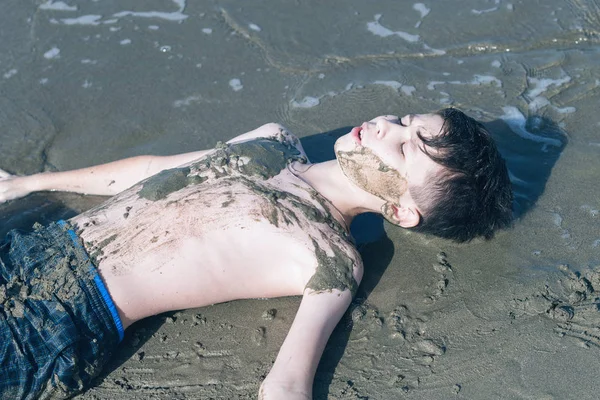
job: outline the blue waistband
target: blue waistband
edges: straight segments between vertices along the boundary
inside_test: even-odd
[[[124,336],[124,329],[116,307],[106,287],[99,274],[97,269],[87,255],[83,246],[79,243],[77,234],[72,230],[64,220],[60,220],[56,222],[60,227],[67,228],[67,231],[75,246],[83,251],[83,256],[88,263],[90,271],[93,275],[95,283],[99,293],[108,309],[109,310],[118,332],[119,337],[119,341],[122,341]]]

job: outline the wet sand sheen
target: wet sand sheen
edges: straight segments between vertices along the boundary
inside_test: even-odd
[[[315,380],[316,399],[595,398],[600,388],[596,374],[600,352],[599,271],[600,247],[598,174],[600,170],[597,109],[600,82],[598,40],[600,13],[595,1],[551,1],[543,4],[464,0],[450,4],[387,1],[374,4],[355,1],[336,11],[318,2],[291,4],[272,1],[240,7],[233,1],[194,3],[183,0],[144,2],[49,1],[34,10],[23,4],[6,5],[0,20],[9,33],[0,45],[0,117],[2,124],[0,168],[17,173],[69,169],[140,154],[167,154],[208,148],[269,121],[281,122],[301,138],[312,162],[333,157],[333,137],[377,115],[432,111],[451,104],[488,123],[510,165],[520,217],[513,230],[502,233],[493,241],[458,245],[409,233],[376,219],[353,226],[359,241],[367,272],[353,304],[330,340]],[[241,301],[154,317],[132,328],[102,380],[78,399],[141,398],[254,398],[261,380],[271,366],[299,305],[299,298]],[[102,199],[54,194],[0,207],[1,225],[6,228],[91,207]],[[355,230],[367,226],[369,235]]]

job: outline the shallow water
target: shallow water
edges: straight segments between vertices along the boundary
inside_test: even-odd
[[[600,338],[596,265],[600,265],[600,146],[598,104],[600,93],[600,3],[593,0],[540,1],[464,0],[449,2],[364,1],[328,2],[267,1],[259,2],[162,0],[8,2],[0,6],[0,168],[19,173],[76,168],[139,154],[168,154],[205,148],[271,121],[281,122],[301,137],[312,159],[331,158],[333,137],[376,115],[426,112],[452,104],[488,124],[509,164],[517,195],[515,227],[492,241],[457,245],[408,233],[368,217],[360,221],[367,230],[356,233],[367,270],[355,307],[333,333],[316,378],[315,398],[349,399],[356,398],[387,399],[596,398],[600,387],[597,378]],[[163,324],[165,317],[154,318],[131,331],[106,377],[80,398],[252,398],[275,356],[294,315],[298,298],[267,301],[243,301],[179,313]],[[2,230],[38,219],[61,217],[88,207],[101,200],[55,194],[1,207]],[[273,320],[261,316],[268,309],[278,309]],[[565,319],[560,307],[571,307],[574,315]],[[444,251],[451,269],[437,258]],[[591,286],[580,287],[584,276]]]

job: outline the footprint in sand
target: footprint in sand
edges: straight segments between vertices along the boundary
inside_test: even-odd
[[[600,348],[600,266],[592,268],[585,268],[580,272],[571,270],[567,265],[562,265],[557,268],[563,273],[563,277],[559,279],[558,284],[552,287],[546,285],[544,289],[534,295],[512,301],[511,317],[517,318],[523,315],[543,315],[556,321],[557,325],[555,329],[559,335],[573,337],[579,339],[584,347],[596,346]]]

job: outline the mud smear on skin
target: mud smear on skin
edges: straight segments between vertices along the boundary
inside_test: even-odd
[[[313,190],[310,196],[319,203],[323,212],[305,200],[293,194],[260,184],[244,177],[232,178],[241,182],[249,189],[269,201],[268,205],[264,206],[262,210],[263,217],[273,225],[279,227],[281,221],[288,225],[295,224],[308,231],[309,226],[303,226],[306,220],[310,226],[316,223],[326,225],[335,231],[337,235],[345,240],[347,244],[351,242],[351,238],[339,222],[329,212],[324,199]],[[336,289],[342,291],[348,289],[354,294],[358,286],[353,274],[355,262],[342,247],[321,230],[321,240],[329,244],[335,256],[330,257],[319,245],[317,240],[311,236],[311,238],[318,264],[315,273],[305,287],[318,292]],[[299,212],[306,218],[299,218],[297,214]]]
[[[309,225],[316,223],[328,226],[349,243],[350,237],[344,228],[330,213],[326,201],[314,190],[309,192],[310,197],[320,205],[323,211],[298,196],[278,189],[265,181],[278,175],[290,163],[295,161],[306,164],[307,160],[294,145],[294,142],[280,132],[279,140],[269,139],[259,139],[241,143],[231,144],[218,143],[215,151],[189,167],[166,170],[144,181],[138,195],[142,198],[153,201],[165,199],[170,194],[191,185],[200,184],[208,181],[207,186],[217,181],[235,183],[239,183],[266,201],[261,207],[261,216],[276,228],[283,223],[287,225],[295,224],[306,230],[303,221],[309,221]],[[342,291],[348,289],[354,294],[358,285],[353,276],[355,261],[342,247],[321,230],[320,241],[328,243],[335,256],[331,257],[318,245],[319,241],[311,237],[318,264],[315,274],[306,287],[318,292],[336,289]],[[226,208],[235,203],[234,197],[221,203],[221,208]],[[102,245],[98,244],[98,250],[92,254],[96,257],[101,254]],[[305,218],[299,218],[298,213],[302,214]]]
[[[92,243],[89,248],[91,249],[90,256],[91,260],[96,266],[100,256],[101,258],[104,254],[104,248],[109,244],[118,238],[118,234],[114,234],[109,237],[103,240],[98,243]]]
[[[35,9],[28,2],[15,2],[0,18],[9,33],[2,42],[2,95],[11,101],[23,99],[15,113],[6,102],[0,102],[4,117],[1,168],[17,173],[62,170],[119,159],[146,151],[157,154],[171,154],[204,148],[270,120],[283,121],[301,136],[354,124],[384,113],[429,112],[452,103],[478,119],[498,119],[505,105],[519,110],[530,123],[537,113],[564,125],[571,135],[571,142],[556,164],[537,205],[514,228],[490,242],[457,246],[385,225],[388,239],[363,247],[366,271],[358,296],[369,281],[366,315],[351,328],[343,323],[329,341],[324,359],[327,366],[317,373],[314,400],[375,398],[382,399],[598,398],[600,348],[553,330],[557,321],[546,318],[545,283],[553,287],[558,280],[550,267],[562,262],[578,268],[599,262],[598,217],[579,207],[599,208],[597,112],[600,70],[598,1],[538,2],[421,2],[419,11],[390,0],[384,3],[356,2],[335,11],[325,2],[255,2],[244,7],[227,0],[210,9],[197,2],[181,1],[189,18],[179,23],[158,18],[146,19],[130,15],[113,23],[111,15],[128,9],[128,3],[110,1],[83,3],[76,11]],[[79,400],[159,398],[255,398],[262,378],[268,372],[298,308],[298,297],[267,300],[246,300],[173,314],[174,324],[162,315],[143,322],[128,334],[140,344],[122,346],[106,378],[80,396]],[[46,222],[54,221],[58,202],[80,213],[100,203],[77,195],[46,193],[1,208],[6,224],[8,210],[32,202],[39,209],[17,220],[26,229],[44,213]],[[456,275],[433,304],[425,303],[436,289],[441,274],[431,266],[440,250],[449,253]],[[449,349],[430,366],[414,354],[412,338],[418,333]],[[548,159],[532,157],[526,147],[542,146],[532,141],[512,158],[523,167],[510,172],[528,181]],[[588,325],[590,334],[599,326],[597,310],[590,306],[565,323]],[[528,314],[509,319],[512,298],[532,300]],[[64,25],[62,18],[77,18],[89,14],[104,15],[98,25]],[[172,12],[177,8],[172,1],[149,3],[143,11]],[[323,154],[330,136],[321,134],[314,142],[314,153]],[[226,80],[240,77],[244,90],[231,91]],[[265,327],[263,346],[253,343],[253,331]],[[398,317],[402,332],[390,339],[388,329]],[[50,60],[41,55],[56,45],[61,56]],[[262,320],[261,313],[270,308],[278,309],[274,320]],[[420,35],[418,42],[407,42],[397,30]],[[177,42],[172,51],[164,53],[154,46]],[[293,107],[304,98],[318,105],[308,108]],[[38,123],[37,111],[42,109],[52,121]],[[473,78],[497,78],[499,83],[472,82]],[[576,113],[566,114],[554,107],[576,107]],[[544,81],[569,78],[571,82],[545,85]],[[562,227],[547,217],[560,212]],[[518,136],[508,133],[503,140],[521,143]],[[412,96],[398,85],[414,85]],[[202,33],[212,20],[213,35]],[[173,99],[185,99],[183,106],[172,106]],[[127,37],[134,40],[125,47],[118,43]],[[260,24],[261,32],[248,27],[250,22]],[[12,68],[19,71],[10,78],[3,77]],[[436,54],[423,45],[447,52]],[[545,302],[538,309],[532,299]],[[81,88],[85,79],[94,86]],[[161,29],[145,30],[150,23]],[[561,237],[568,228],[571,238]]]
[[[331,246],[335,256],[330,257],[319,247],[317,242],[313,239],[312,241],[315,248],[315,252],[318,262],[318,266],[314,274],[305,287],[317,292],[330,291],[333,289],[337,289],[341,291],[350,290],[354,297],[358,288],[358,285],[353,275],[354,261],[347,256],[338,246]]]
[[[268,200],[268,204],[262,207],[262,216],[274,226],[279,227],[280,223],[302,225],[302,219],[298,217],[296,213],[301,213],[309,222],[327,225],[344,238],[349,240],[349,235],[337,220],[330,214],[323,198],[314,191],[309,194],[320,205],[323,211],[299,197],[288,192],[281,191],[270,185],[257,181],[251,178],[260,178],[264,181],[281,173],[283,167],[296,160],[303,163],[307,161],[291,143],[282,143],[272,140],[258,140],[249,142],[221,147],[203,163],[205,169],[213,169],[215,163],[221,167],[227,166],[239,172],[236,176],[229,176],[227,180],[240,182],[246,187],[264,199]],[[353,277],[354,261],[340,246],[330,240],[323,232],[321,239],[329,243],[335,256],[329,258],[313,237],[312,241],[318,262],[315,274],[306,287],[317,291],[344,290],[349,289],[355,292],[357,284]],[[223,203],[221,207],[226,207],[230,204]],[[224,172],[218,171],[220,176]]]
[[[344,174],[354,183],[361,188],[374,195],[394,204],[398,204],[400,198],[407,188],[407,181],[395,170],[388,166],[377,156],[370,149],[361,146],[358,150],[350,151],[336,151],[338,162]]]
[[[306,158],[289,142],[285,140],[283,144],[274,140],[260,139],[244,143],[229,145],[218,142],[215,151],[190,167],[165,170],[145,180],[138,194],[142,198],[153,201],[162,200],[170,194],[190,185],[201,184],[209,178],[205,175],[211,175],[215,179],[237,175],[251,176],[266,180],[273,177],[281,172],[281,166],[294,161],[306,163]]]
[[[164,199],[171,193],[179,190],[189,185],[202,183],[206,178],[195,176],[189,176],[190,172],[190,167],[186,168],[179,168],[164,170],[153,176],[144,183],[142,188],[138,193],[139,197],[154,201]]]

